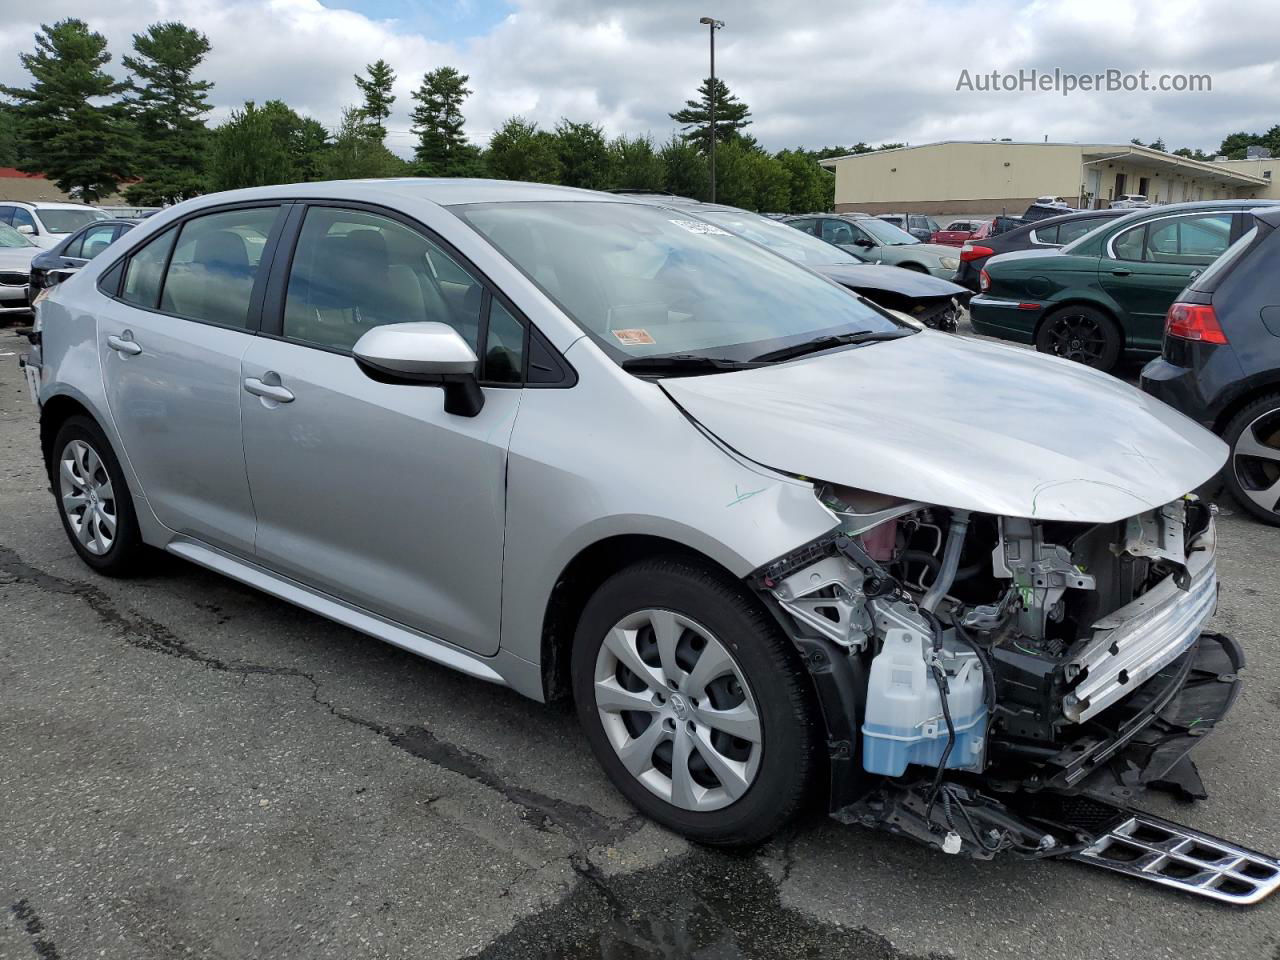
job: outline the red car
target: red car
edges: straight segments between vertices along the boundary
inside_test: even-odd
[[[992,227],[992,220],[954,220],[947,225],[945,229],[932,233],[930,243],[949,245],[958,247],[969,241],[987,237]]]

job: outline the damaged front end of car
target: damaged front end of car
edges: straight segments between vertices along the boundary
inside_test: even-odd
[[[1189,751],[1227,714],[1239,691],[1243,654],[1233,640],[1204,630],[1217,604],[1215,509],[1191,495],[1124,520],[1096,523],[1004,517],[910,501],[832,484],[816,484],[815,493],[839,523],[832,532],[753,573],[752,584],[792,636],[814,681],[826,721],[831,775],[831,813],[837,819],[906,835],[950,853],[988,859],[1003,852],[1029,857],[1070,857],[1227,902],[1256,903],[1280,886],[1280,861],[1142,813],[1136,807],[1146,789],[1164,789],[1188,800],[1206,796]]]

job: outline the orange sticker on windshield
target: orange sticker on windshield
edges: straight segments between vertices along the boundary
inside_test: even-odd
[[[644,328],[636,328],[632,329],[621,329],[612,331],[613,336],[624,346],[645,345],[652,345],[656,343],[653,337]]]

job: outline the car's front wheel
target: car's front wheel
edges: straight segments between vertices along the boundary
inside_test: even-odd
[[[1039,352],[1054,355],[1104,371],[1111,371],[1119,358],[1122,347],[1122,334],[1116,323],[1102,311],[1082,305],[1070,305],[1056,311],[1045,318],[1036,333],[1035,346]]]
[[[761,842],[787,822],[803,802],[815,769],[817,736],[808,682],[798,656],[770,616],[739,583],[706,565],[675,558],[648,561],[629,567],[606,581],[586,604],[576,633],[572,664],[575,704],[594,752],[616,786],[641,811],[663,825],[705,844],[742,845]]]
[[[1223,472],[1226,485],[1238,503],[1253,516],[1268,524],[1280,526],[1280,394],[1272,394],[1255,400],[1233,417],[1224,432],[1224,437],[1231,449],[1229,461]]]

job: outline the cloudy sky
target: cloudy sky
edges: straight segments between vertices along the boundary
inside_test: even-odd
[[[0,83],[22,85],[28,80],[18,60],[42,21],[78,15],[108,37],[116,71],[133,34],[155,20],[180,20],[206,33],[213,47],[202,74],[214,83],[215,120],[246,99],[279,99],[331,126],[357,95],[351,75],[381,56],[399,72],[389,145],[405,155],[410,151],[409,94],[426,70],[449,63],[470,74],[473,94],[466,106],[469,134],[479,142],[512,113],[550,125],[562,116],[601,123],[608,133],[647,133],[664,140],[674,129],[667,115],[688,97],[706,72],[707,35],[697,18],[707,14],[728,22],[717,38],[717,72],[754,111],[753,133],[768,147],[946,139],[1152,140],[1211,149],[1229,132],[1264,130],[1279,122],[1280,5],[1273,0],[740,0],[196,0],[0,0]],[[1033,68],[1084,73],[1106,70],[1213,76],[1211,93],[983,93],[955,90],[960,74]]]

